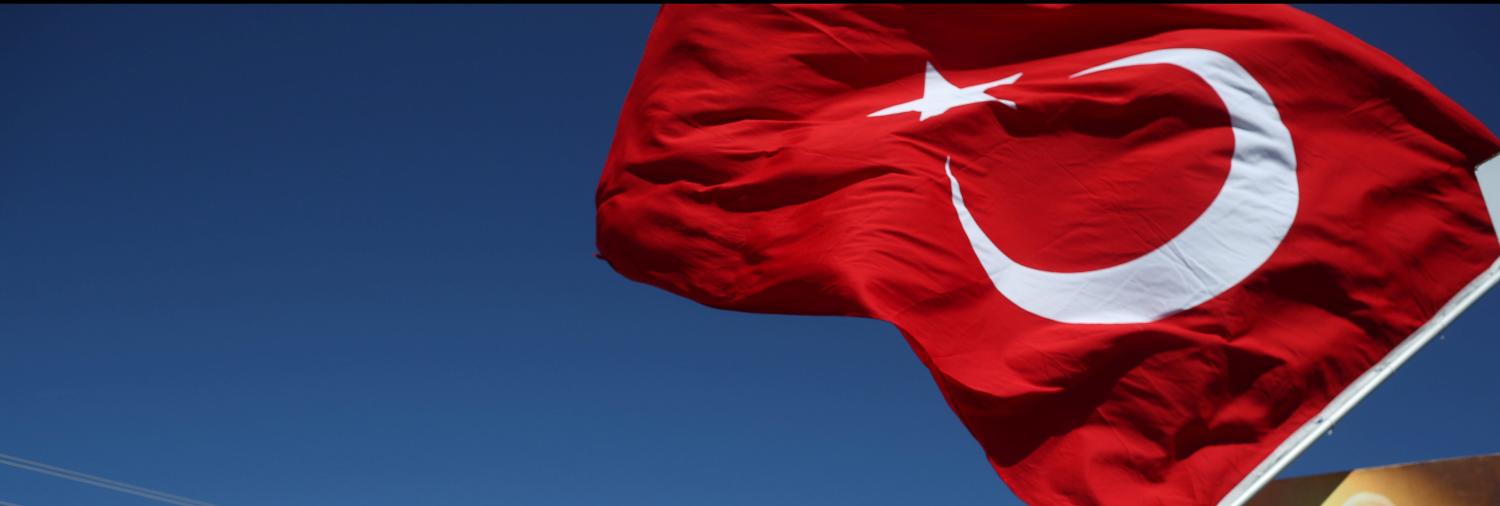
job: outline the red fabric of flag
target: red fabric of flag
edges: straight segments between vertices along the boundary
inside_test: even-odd
[[[1500,142],[1470,115],[1394,59],[1308,14],[1283,6],[775,6],[666,6],[660,13],[626,102],[597,194],[599,253],[620,273],[714,307],[757,312],[864,316],[889,321],[901,329],[953,408],[1016,495],[1033,504],[1210,504],[1220,500],[1293,433],[1493,264],[1500,250],[1472,169],[1500,151]]]

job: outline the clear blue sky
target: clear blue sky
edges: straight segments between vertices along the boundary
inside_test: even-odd
[[[0,7],[0,438],[1,452],[226,505],[516,504],[520,505],[1015,504],[895,329],[866,320],[740,314],[710,309],[625,279],[594,258],[593,194],[618,113],[657,8],[653,6],[63,7]],[[1500,351],[1500,294],[1490,294],[1290,468],[1290,475],[1500,451],[1500,399],[1494,359]],[[1317,6],[1309,9],[1398,57],[1494,128],[1500,125],[1500,6]],[[0,500],[27,506],[152,504],[138,498],[0,466]]]

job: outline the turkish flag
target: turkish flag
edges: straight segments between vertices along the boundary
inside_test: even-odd
[[[1033,504],[1204,504],[1237,500],[1379,379],[1381,361],[1486,279],[1500,249],[1472,168],[1500,152],[1500,139],[1401,63],[1326,23],[1286,6],[772,6],[666,6],[660,13],[626,102],[596,196],[599,253],[620,273],[714,307],[757,312],[864,316],[899,326],[953,408],[1017,496]]]

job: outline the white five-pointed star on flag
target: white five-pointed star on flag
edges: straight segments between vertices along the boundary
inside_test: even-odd
[[[899,104],[871,113],[868,117],[883,116],[907,112],[920,112],[919,122],[942,114],[953,107],[990,101],[999,102],[1013,109],[1017,106],[1013,101],[996,98],[985,93],[988,89],[1014,83],[1022,76],[1021,72],[999,80],[961,88],[954,85],[947,80],[928,61],[926,70],[923,96],[919,99]]]

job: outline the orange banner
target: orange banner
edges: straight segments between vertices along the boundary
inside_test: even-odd
[[[1319,505],[1324,506],[1447,506],[1500,505],[1500,454],[1359,469],[1350,471],[1276,480],[1267,485],[1247,506]]]

